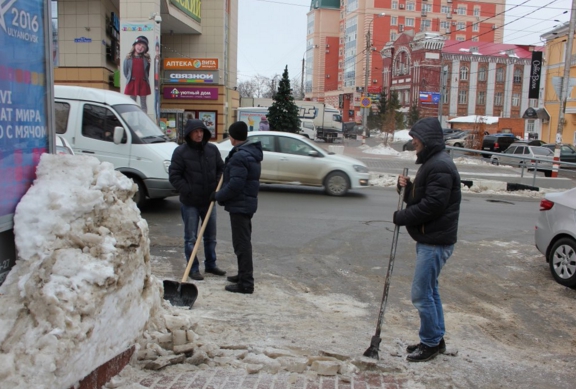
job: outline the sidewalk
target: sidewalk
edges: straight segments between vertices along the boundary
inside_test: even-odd
[[[351,377],[335,376],[313,376],[284,372],[280,372],[276,374],[265,373],[251,374],[242,369],[226,369],[216,368],[212,369],[191,371],[183,371],[173,374],[169,369],[156,372],[150,372],[148,376],[137,382],[144,387],[154,389],[198,389],[202,388],[219,389],[340,389],[402,389],[409,388],[415,384],[408,379],[406,374],[396,373],[389,374],[385,373],[367,372],[360,373]]]

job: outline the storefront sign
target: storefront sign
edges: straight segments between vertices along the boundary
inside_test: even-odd
[[[218,72],[214,71],[191,71],[172,70],[168,71],[164,71],[164,76],[163,81],[170,83],[217,83],[218,79]]]
[[[218,59],[212,58],[201,58],[197,59],[191,58],[168,58],[164,60],[164,69],[167,70],[218,70]]]
[[[205,100],[218,100],[218,88],[187,87],[165,87],[163,90],[163,95],[165,99],[182,99]]]
[[[170,0],[170,3],[177,7],[180,10],[190,17],[198,22],[201,22],[201,6],[202,0]]]
[[[540,79],[542,63],[542,51],[533,51],[532,54],[530,75],[529,94],[529,99],[538,99],[539,97]]]

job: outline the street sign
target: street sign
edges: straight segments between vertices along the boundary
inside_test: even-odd
[[[363,108],[367,108],[371,107],[371,103],[372,103],[371,99],[368,97],[362,97],[360,103],[361,107]]]

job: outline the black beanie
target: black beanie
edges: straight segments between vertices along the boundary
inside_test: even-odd
[[[246,123],[241,121],[237,121],[230,125],[229,130],[229,134],[232,138],[236,140],[243,141],[247,139],[248,127]]]

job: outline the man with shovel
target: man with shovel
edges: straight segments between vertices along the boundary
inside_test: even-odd
[[[405,186],[404,199],[407,205],[405,209],[395,212],[393,220],[396,225],[405,226],[409,234],[416,242],[416,266],[411,291],[412,304],[417,308],[420,318],[419,343],[407,346],[407,360],[411,362],[422,362],[430,360],[446,350],[444,338],[445,328],[442,304],[440,297],[438,278],[442,268],[452,253],[456,242],[461,198],[461,186],[459,173],[449,154],[445,150],[442,128],[437,118],[423,118],[415,123],[409,133],[417,156],[416,164],[422,164],[417,173],[413,183],[409,177],[399,176],[398,189]]]
[[[251,238],[252,228],[251,220],[258,207],[259,180],[261,173],[261,162],[263,158],[261,142],[247,142],[248,127],[246,123],[239,121],[230,125],[229,130],[230,143],[234,146],[226,158],[223,183],[222,188],[211,195],[211,199],[215,199],[219,204],[224,206],[230,217],[233,249],[237,257],[238,267],[238,275],[226,277],[232,284],[226,286],[224,290],[235,293],[252,294],[254,290],[253,264]]]
[[[205,272],[219,276],[223,276],[227,273],[216,266],[216,238],[217,230],[215,209],[210,215],[206,215],[211,203],[210,196],[216,189],[224,168],[224,163],[217,147],[209,142],[212,136],[210,131],[200,119],[189,119],[185,125],[184,134],[184,143],[174,150],[169,170],[169,182],[180,192],[181,212],[184,225],[184,250],[187,261],[193,260],[190,277],[194,280],[203,280],[204,276],[200,273],[198,257],[190,258],[197,239],[199,222],[208,216],[208,221],[203,235],[205,260]]]

